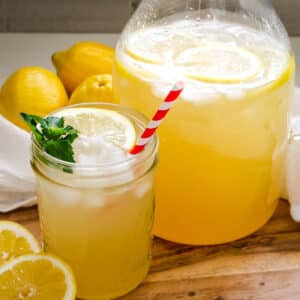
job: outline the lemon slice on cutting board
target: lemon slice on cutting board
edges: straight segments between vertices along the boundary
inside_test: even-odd
[[[37,255],[27,255],[21,256],[5,264],[0,267],[0,299],[5,300],[74,300],[76,296],[76,285],[73,273],[69,266],[57,258],[51,255],[35,254]]]
[[[0,221],[0,266],[5,263],[15,258],[25,254],[36,253],[42,252],[41,251],[39,244],[32,234],[26,229],[22,226],[16,223],[7,221]]]
[[[248,50],[241,47],[231,45],[226,46],[212,43],[213,44],[204,44],[201,46],[188,49],[179,54],[176,58],[175,62],[178,66],[183,67],[183,72],[186,76],[197,80],[214,83],[235,83],[249,81],[258,75],[263,69],[262,62],[258,56]]]
[[[136,131],[134,126],[130,119],[123,115],[115,111],[107,109],[88,107],[73,107],[54,114],[56,116],[64,118],[66,124],[70,125],[78,130],[81,135],[93,137],[101,136],[107,141],[125,150],[129,150],[134,146],[136,139]]]

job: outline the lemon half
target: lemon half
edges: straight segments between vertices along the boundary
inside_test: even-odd
[[[0,267],[0,299],[5,300],[74,300],[76,296],[76,285],[73,273],[69,266],[57,258],[51,255],[23,255],[7,263]]]
[[[35,253],[39,253],[41,250],[39,244],[32,234],[26,229],[20,225],[16,223],[7,221],[0,221],[0,266],[5,263],[15,258],[25,254]]]

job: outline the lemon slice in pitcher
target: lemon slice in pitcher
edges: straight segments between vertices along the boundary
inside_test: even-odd
[[[20,225],[16,223],[7,221],[0,221],[0,266],[10,260],[25,254],[35,253],[39,253],[41,250],[39,244],[31,233],[26,229]]]
[[[81,135],[92,137],[96,136],[100,136],[108,142],[117,146],[125,150],[129,150],[134,146],[136,139],[136,133],[135,128],[130,119],[115,111],[107,109],[88,107],[73,107],[56,113],[55,116],[64,117],[65,123],[77,129]]]
[[[153,64],[163,64],[170,60],[173,60],[173,56],[178,52],[180,52],[188,48],[195,47],[197,44],[197,40],[191,36],[178,33],[175,28],[168,27],[164,28],[152,28],[140,30],[135,33],[131,36],[127,42],[126,47],[126,52],[133,58],[138,61]]]
[[[186,76],[194,79],[214,83],[235,83],[248,81],[256,77],[263,68],[262,63],[258,56],[246,49],[236,46],[226,46],[212,43],[197,47],[188,49],[178,55],[175,62],[179,66],[184,67],[183,71]]]
[[[40,255],[27,255],[21,256],[7,263],[0,267],[0,299],[11,300],[61,300],[75,300],[76,286],[74,276],[72,270],[63,262],[57,258],[51,255]]]

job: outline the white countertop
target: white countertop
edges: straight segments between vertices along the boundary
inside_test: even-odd
[[[114,47],[118,38],[119,34],[73,34],[65,33],[61,34],[37,33],[30,34],[26,33],[0,33],[0,85],[14,71],[23,66],[41,66],[54,71],[54,68],[51,61],[51,55],[55,52],[61,50],[65,50],[78,41],[97,41]]]
[[[0,84],[14,71],[22,66],[37,65],[54,70],[51,61],[51,56],[54,52],[68,48],[77,41],[87,40],[96,41],[113,46],[115,46],[119,34],[56,34],[50,34],[44,33],[40,34],[10,33],[1,33],[0,38]],[[300,86],[300,37],[292,38],[291,39],[294,51],[296,56],[297,66],[296,80],[297,86]]]

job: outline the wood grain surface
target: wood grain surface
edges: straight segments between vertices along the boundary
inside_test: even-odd
[[[287,202],[281,201],[272,219],[260,230],[247,238],[224,245],[205,247],[198,247],[176,244],[155,238],[153,248],[153,259],[151,269],[147,278],[136,290],[120,299],[125,300],[300,300],[300,225],[292,221],[289,215],[289,208]],[[36,208],[18,210],[8,214],[0,214],[0,220],[9,220],[18,222],[26,226],[36,237],[40,238],[40,231]]]

